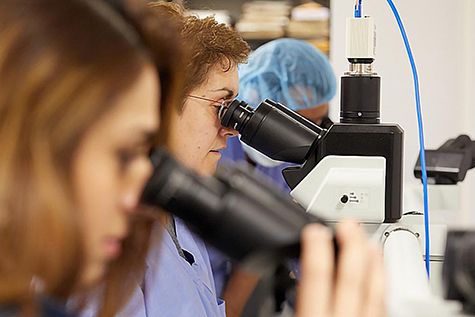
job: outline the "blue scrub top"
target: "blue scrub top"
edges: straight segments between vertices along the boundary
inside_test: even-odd
[[[267,167],[257,164],[256,165],[254,170],[257,175],[263,176],[269,179],[273,185],[274,185],[285,193],[290,193],[290,189],[285,180],[282,174],[282,170],[290,166],[296,166],[296,164],[284,163],[280,165],[275,167]],[[222,151],[222,157],[221,162],[231,161],[232,162],[247,162],[245,153],[238,137],[233,137],[228,139],[227,145],[226,149]]]
[[[189,229],[179,218],[175,220],[177,238],[184,252],[188,254],[188,258],[193,258],[192,264],[179,254],[177,248],[170,235],[163,225],[158,222],[153,226],[150,249],[146,262],[145,278],[141,286],[137,285],[130,301],[118,316],[125,317],[225,317],[225,302],[217,297],[208,253],[204,242],[193,233]],[[94,316],[94,308],[90,306],[82,313],[80,317]]]
[[[38,314],[35,316],[42,317],[75,317],[76,315],[72,312],[67,309],[67,304],[60,300],[50,297],[41,296],[40,298],[35,298],[35,303],[38,307]],[[16,303],[8,304],[2,303],[0,306],[0,317],[15,317],[22,316],[21,311],[21,307]]]
[[[147,260],[147,265],[144,284],[140,290],[142,296],[135,295],[132,300],[125,309],[127,316],[180,317],[194,316],[199,317],[225,317],[225,306],[223,301],[217,297],[208,253],[204,242],[189,230],[188,226],[179,219],[175,219],[177,237],[182,249],[187,252],[193,259],[191,265],[187,260],[180,256],[170,235],[160,223],[156,224],[152,232],[152,238],[151,245]],[[126,308],[133,308],[136,312],[132,313]]]

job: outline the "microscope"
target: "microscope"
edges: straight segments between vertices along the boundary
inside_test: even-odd
[[[188,225],[206,241],[233,259],[241,263],[249,270],[263,275],[272,273],[278,265],[286,264],[287,260],[298,258],[300,251],[300,234],[303,227],[311,222],[325,224],[320,218],[308,213],[287,195],[283,195],[269,183],[259,178],[245,166],[234,166],[220,165],[214,177],[205,177],[197,175],[180,164],[165,149],[158,149],[151,156],[155,169],[142,195],[142,202],[148,205],[160,207],[185,221]]]
[[[254,263],[273,262],[278,256],[290,258],[298,256],[299,234],[304,225],[310,222],[328,223],[346,217],[355,218],[364,223],[376,224],[396,222],[401,216],[401,195],[403,131],[397,124],[380,124],[380,79],[372,68],[374,57],[374,23],[371,17],[357,19],[350,19],[348,23],[349,39],[348,59],[350,63],[350,70],[342,77],[341,110],[341,123],[336,123],[327,130],[320,127],[283,105],[271,100],[265,100],[255,109],[243,101],[235,100],[220,113],[221,125],[238,130],[243,142],[273,159],[301,165],[283,170],[284,177],[292,189],[292,198],[277,191],[269,184],[253,175],[243,167],[220,166],[214,178],[205,178],[195,175],[181,166],[162,150],[156,152],[153,158],[156,169],[143,194],[143,201],[149,204],[162,207],[191,224],[199,234],[216,247],[237,260]]]
[[[455,138],[448,140],[437,149],[425,150],[426,158],[426,165],[428,177],[432,184],[439,185],[455,185],[464,180],[468,171],[475,167],[475,141],[471,140],[468,135],[460,135]],[[419,156],[414,168],[414,176],[419,179],[421,179],[422,170]]]
[[[242,101],[234,100],[221,115],[221,125],[237,130],[241,136],[241,141],[273,159],[302,165],[288,168],[283,171],[284,178],[292,190],[291,195],[309,212],[317,215],[328,221],[337,221],[344,217],[354,218],[364,223],[393,223],[401,218],[402,184],[403,130],[396,124],[380,124],[380,91],[381,79],[374,71],[372,65],[374,61],[374,23],[371,17],[349,19],[347,23],[347,56],[349,63],[349,70],[341,79],[341,100],[340,123],[336,123],[327,130],[321,128],[283,105],[268,99],[255,108]]]
[[[371,224],[392,223],[401,218],[402,164],[403,131],[397,124],[380,124],[380,77],[373,71],[374,53],[374,23],[372,18],[348,19],[348,58],[350,68],[341,81],[341,123],[336,123],[327,130],[320,127],[281,104],[267,99],[255,109],[243,101],[235,100],[219,114],[222,125],[239,131],[242,141],[275,160],[290,162],[301,165],[284,170],[284,177],[292,189],[292,198],[273,189],[271,185],[253,175],[244,167],[221,166],[214,178],[197,176],[179,164],[163,150],[158,150],[152,158],[156,169],[144,192],[142,201],[150,205],[159,206],[188,222],[205,240],[236,260],[247,263],[254,267],[272,266],[284,260],[297,257],[299,252],[299,240],[301,229],[310,222],[326,223],[349,217]]]
[[[453,308],[440,298],[432,295],[423,261],[433,255],[422,254],[421,246],[420,214],[402,216],[402,177],[403,131],[397,124],[380,124],[380,77],[373,71],[374,53],[374,21],[369,17],[347,19],[347,54],[349,69],[341,79],[341,101],[340,122],[325,130],[274,100],[266,100],[255,108],[240,100],[235,100],[219,114],[222,125],[237,130],[243,142],[275,160],[296,163],[295,167],[284,169],[283,174],[292,191],[292,198],[276,190],[264,180],[258,178],[243,166],[220,166],[214,178],[198,176],[179,164],[162,148],[151,157],[156,168],[144,191],[142,201],[149,205],[160,207],[184,220],[209,243],[256,272],[271,272],[277,265],[299,256],[301,230],[307,223],[316,222],[325,225],[349,216],[363,223],[377,226],[379,231],[375,233],[383,245],[387,276],[388,308],[392,316],[455,316],[460,309]],[[449,298],[458,299],[470,292],[451,287]],[[458,276],[453,270],[446,270],[449,277]],[[464,266],[469,260],[463,258],[459,263]],[[471,291],[475,283],[465,288]],[[472,276],[470,269],[464,276]],[[460,271],[457,263],[455,271]]]

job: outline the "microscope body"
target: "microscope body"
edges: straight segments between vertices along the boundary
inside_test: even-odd
[[[255,108],[242,101],[234,101],[223,115],[221,121],[223,125],[239,131],[242,141],[273,159],[298,164],[283,171],[283,176],[292,190],[291,196],[309,212],[328,221],[338,221],[343,218],[352,218],[367,224],[392,223],[398,221],[402,214],[402,180],[403,130],[396,124],[380,124],[380,77],[372,71],[370,65],[350,64],[357,69],[342,78],[340,123],[336,123],[327,130],[320,127],[279,103],[268,99]]]
[[[402,180],[403,130],[396,124],[380,124],[380,95],[381,79],[373,69],[373,64],[375,57],[375,28],[373,19],[369,17],[351,18],[347,20],[347,57],[350,69],[341,77],[340,114],[340,123],[336,123],[325,132],[313,145],[303,165],[299,167],[287,168],[283,173],[287,182],[292,189],[291,195],[310,212],[320,216],[329,221],[338,221],[343,218],[348,217],[356,219],[363,223],[392,223],[400,220],[402,213]]]
[[[403,131],[397,124],[365,124],[335,123],[317,143],[304,165],[300,167],[291,167],[283,171],[284,177],[292,190],[291,195],[310,212],[330,221],[337,221],[343,217],[349,217],[357,219],[365,223],[388,223],[395,222],[401,218],[402,186]]]
[[[255,109],[244,102],[236,100],[231,104],[222,118],[222,125],[239,130],[242,141],[272,159],[294,163],[298,165],[284,170],[283,175],[291,190],[292,197],[308,211],[328,221],[338,221],[344,217],[349,217],[365,223],[392,223],[401,218],[402,198],[402,178],[403,130],[396,124],[379,124],[379,77],[374,77],[370,80],[361,76],[345,80],[344,86],[350,85],[352,93],[342,95],[341,123],[335,123],[328,130],[323,129],[282,105],[271,100],[265,100]]]

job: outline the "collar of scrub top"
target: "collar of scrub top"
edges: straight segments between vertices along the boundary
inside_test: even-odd
[[[219,107],[218,114],[218,119],[220,119],[223,117],[222,116],[229,106],[229,104],[234,100],[226,100],[220,101],[204,97],[188,94],[187,97],[202,100],[212,102],[219,105],[220,106],[214,105],[212,106],[217,107]]]

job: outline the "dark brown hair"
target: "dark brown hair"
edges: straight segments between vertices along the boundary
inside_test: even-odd
[[[88,129],[115,104],[115,100],[137,80],[145,65],[155,63],[160,77],[162,118],[168,118],[169,109],[177,105],[182,99],[181,79],[183,75],[180,62],[182,50],[175,26],[164,16],[151,13],[140,0],[124,1],[120,15],[103,1],[75,0],[1,0],[0,8],[0,255],[0,303],[18,304],[23,307],[31,306],[34,292],[40,290],[46,294],[65,299],[75,291],[82,268],[82,241],[77,212],[74,206],[70,172],[74,152]],[[102,316],[112,316],[124,304],[144,266],[150,227],[150,221],[136,220],[131,234],[125,243],[123,255],[112,264],[106,278]],[[166,133],[161,129],[159,136],[166,139]],[[167,122],[163,122],[162,127],[166,132]]]

